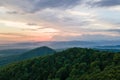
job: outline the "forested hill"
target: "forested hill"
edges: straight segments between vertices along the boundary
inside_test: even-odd
[[[11,64],[0,69],[0,80],[119,80],[120,78],[120,53],[115,53],[103,52],[91,49],[76,48],[72,48],[61,52],[56,53],[56,54],[45,56],[24,61],[12,64]]]
[[[32,58],[45,55],[56,53],[54,52],[56,51],[48,47],[44,46],[43,47],[39,47],[26,52],[19,55],[9,56],[0,58],[0,66],[3,65],[4,65],[17,61],[19,61]]]

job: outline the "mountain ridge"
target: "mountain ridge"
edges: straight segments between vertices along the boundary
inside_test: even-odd
[[[39,47],[31,50],[24,53],[22,53],[18,55],[11,56],[5,57],[0,58],[0,65],[4,65],[12,62],[19,61],[26,59],[27,59],[39,56],[44,55],[55,53],[55,50],[52,49],[48,47],[44,46],[43,47]]]
[[[17,79],[24,80],[119,80],[120,78],[120,73],[119,75],[120,69],[120,53],[113,53],[96,50],[92,49],[82,48],[72,48],[59,52],[55,53],[55,54],[43,56],[19,62],[11,64],[8,65],[0,69],[0,79],[3,80],[19,80]]]
[[[31,49],[41,46],[46,46],[50,47],[54,49],[66,48],[77,47],[81,47],[86,48],[84,47],[91,48],[95,48],[97,46],[103,46],[112,45],[116,45],[120,44],[120,41],[45,41],[41,42],[25,42],[10,44],[2,45],[1,44],[0,49],[7,49],[11,48],[14,49],[15,48],[22,49],[26,48]]]

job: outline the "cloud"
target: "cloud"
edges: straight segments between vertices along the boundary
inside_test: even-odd
[[[120,33],[120,29],[111,29],[107,31],[114,32]]]
[[[43,28],[30,29],[29,28],[23,29],[21,30],[26,31],[35,31],[39,33],[58,33],[59,31],[59,30],[52,28],[43,27]]]
[[[30,13],[34,12],[48,8],[63,8],[63,9],[72,7],[76,5],[82,1],[83,0],[5,0],[3,1],[4,0],[0,1],[0,5],[2,6],[6,6],[11,8],[16,9],[22,10],[26,12],[30,12]]]
[[[79,29],[77,32],[77,29],[75,33],[73,29],[72,30],[72,31],[64,31],[62,32],[63,34],[60,33],[54,36],[53,39],[60,40],[107,40],[112,38],[113,40],[116,39],[120,39],[119,34],[120,33],[116,33],[109,31],[105,30],[107,31],[103,30],[99,31],[101,30],[87,30],[85,29],[84,31],[84,29],[80,31]]]
[[[20,14],[16,11],[8,11],[5,13],[10,14]]]
[[[35,18],[38,18],[42,20],[46,21],[50,23],[57,24],[57,26],[61,26],[65,28],[68,27],[77,27],[80,26],[78,27],[89,25],[90,22],[92,22],[90,21],[94,19],[95,15],[95,14],[94,12],[94,16],[92,12],[85,12],[81,10],[77,11],[77,10],[70,9],[66,10],[62,11],[64,10],[49,9],[44,9],[46,10],[43,10],[38,13],[36,13],[36,16],[39,16]]]
[[[24,42],[29,41],[47,41],[48,39],[48,41],[52,39],[52,36],[46,34],[42,35],[29,35],[18,33],[0,33],[0,39],[1,37],[0,41],[1,41],[3,42],[0,42],[0,44],[3,43],[4,40],[5,43],[14,42],[21,42],[26,41]]]
[[[93,6],[96,5],[94,6],[103,7],[109,7],[116,6],[120,5],[120,0],[99,0],[95,2],[93,2]]]
[[[84,40],[96,41],[109,40],[120,40],[120,37],[118,36],[114,36],[106,35],[96,34],[94,35],[83,35],[81,39]]]
[[[112,36],[115,36],[120,37],[118,32],[119,32],[118,28],[120,24],[119,15],[120,12],[113,11],[113,9],[119,11],[120,11],[120,6],[118,6],[120,1],[118,0],[1,0],[0,3],[0,31],[5,32],[9,34],[2,34],[1,35],[5,36],[9,35],[10,37],[11,35],[10,40],[12,36],[16,37],[21,37],[23,36],[25,39],[28,35],[29,39],[27,40],[31,39],[36,40],[40,40],[45,37],[48,38],[46,37],[50,38],[47,40],[50,40],[54,38],[54,40],[61,40],[66,39],[64,40],[82,39],[80,38],[86,36],[86,38],[81,38],[83,39],[89,39],[89,37],[95,39],[98,37],[101,39],[108,36],[112,38],[117,38]],[[23,35],[15,34],[18,33],[16,32],[18,32]],[[85,2],[90,2],[87,4],[87,6]],[[14,34],[10,34],[8,32],[14,33]],[[89,7],[89,6],[93,6],[94,7]],[[23,15],[20,14],[25,14]]]
[[[0,20],[0,24],[4,24],[6,26],[15,28],[24,29],[29,28],[27,29],[32,29],[41,28],[43,26],[40,26],[34,23],[27,23],[18,21],[14,21],[10,20],[12,21],[8,20]]]
[[[0,36],[5,37],[27,37],[27,35],[25,35],[18,33],[0,33]]]
[[[75,1],[71,0],[67,1],[69,0],[37,0],[36,2],[34,1],[34,5],[36,8],[35,7],[33,11],[39,10],[39,9],[52,8],[67,8],[72,7],[79,3],[81,0],[73,0]],[[33,1],[33,0],[32,0],[32,1]]]
[[[27,23],[27,25],[32,26],[36,26],[38,24],[34,23]]]
[[[72,34],[74,33],[70,34],[72,33],[66,35],[62,35],[56,36],[58,35],[54,36],[55,41],[56,40],[63,40],[64,41],[69,40],[73,40],[86,41],[94,41],[107,40],[120,40],[120,37],[119,36],[115,36],[107,34],[108,33],[103,34],[99,34],[103,32],[97,33],[95,33],[89,32],[85,34],[83,33],[84,34],[78,33]]]

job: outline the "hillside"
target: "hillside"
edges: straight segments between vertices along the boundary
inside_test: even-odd
[[[120,53],[114,53],[104,52],[96,50],[91,49],[79,48],[73,48],[60,52],[59,52],[56,54],[45,56],[27,60],[20,62],[14,63],[1,68],[0,71],[0,80],[119,80],[120,78]]]
[[[19,55],[15,55],[11,56],[3,57],[0,58],[0,65],[4,65],[12,62],[19,61],[31,58],[36,57],[43,55],[45,55],[54,53],[56,52],[52,49],[48,47],[44,46],[43,47],[39,47],[24,53]]]
[[[6,49],[4,50],[0,50],[0,56],[2,57],[14,55],[18,55],[26,52],[30,50],[28,49]]]
[[[56,51],[48,47],[44,46],[42,47],[40,47],[27,52],[20,55],[20,57],[25,58],[30,58],[34,56],[36,56],[47,55],[55,52]]]

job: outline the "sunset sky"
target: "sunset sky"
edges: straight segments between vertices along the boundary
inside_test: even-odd
[[[59,41],[78,40],[83,41],[83,40],[87,41],[88,40],[120,40],[120,0],[0,0],[0,44],[16,42],[37,41]]]

